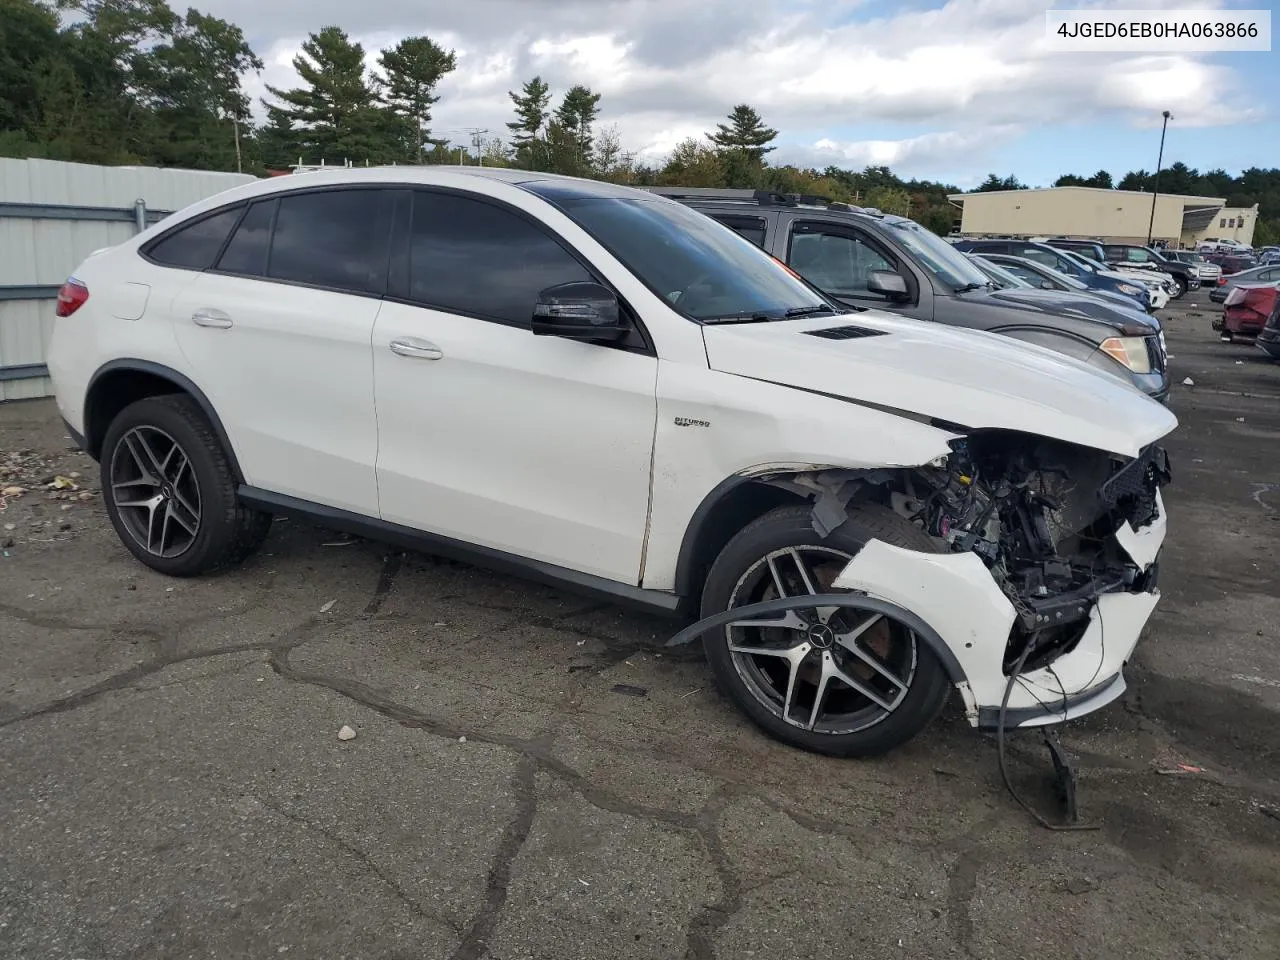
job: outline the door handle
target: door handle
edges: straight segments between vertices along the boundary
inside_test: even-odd
[[[434,360],[443,358],[442,350],[428,341],[416,338],[398,338],[392,340],[389,345],[392,352],[398,355],[411,358]]]
[[[232,326],[232,320],[226,313],[215,308],[199,308],[192,313],[191,319],[197,325],[214,328],[228,328]]]

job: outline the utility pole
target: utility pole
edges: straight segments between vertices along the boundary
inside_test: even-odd
[[[476,154],[477,164],[483,167],[483,158],[482,147],[484,142],[483,135],[488,133],[488,128],[469,128],[468,131],[471,136],[471,142]]]
[[[1156,200],[1158,196],[1160,174],[1162,163],[1163,150],[1168,122],[1171,118],[1171,113],[1165,109],[1162,114],[1163,119],[1162,130],[1158,159],[1153,190],[1153,195],[1147,242],[1147,246],[1151,246],[1156,204]]]

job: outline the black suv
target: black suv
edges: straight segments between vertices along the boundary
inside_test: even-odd
[[[1169,391],[1163,343],[1158,322],[1139,312],[1079,293],[1033,289],[998,289],[979,268],[950,244],[912,220],[817,197],[761,191],[709,188],[649,187],[644,189],[675,199],[726,225],[774,256],[835,301],[854,309],[874,308],[930,321],[1007,335],[1072,356],[1129,381],[1150,396],[1164,401]]]
[[[1173,287],[1169,295],[1174,299],[1180,298],[1189,290],[1197,290],[1201,285],[1200,272],[1196,266],[1162,254],[1153,248],[1140,245],[1056,239],[1051,239],[1046,242],[1052,246],[1071,251],[1077,251],[1116,267],[1148,269],[1162,272],[1172,276]]]

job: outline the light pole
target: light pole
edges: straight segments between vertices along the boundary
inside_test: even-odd
[[[1163,119],[1162,130],[1155,180],[1153,188],[1153,195],[1147,242],[1147,246],[1151,246],[1156,202],[1158,194],[1159,182],[1166,131],[1168,122],[1171,118],[1171,113],[1165,109],[1162,114]]]

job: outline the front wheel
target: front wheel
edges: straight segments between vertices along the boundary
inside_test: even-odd
[[[704,649],[718,685],[751,720],[774,738],[805,750],[839,756],[871,756],[885,752],[909,740],[930,723],[948,699],[949,681],[936,654],[910,627],[878,612],[854,607],[800,609],[789,614],[776,626],[754,621],[735,622],[704,637]],[[832,592],[831,584],[842,569],[872,539],[923,552],[937,552],[932,542],[920,530],[887,509],[876,507],[851,508],[846,522],[823,539],[813,530],[809,505],[777,508],[744,528],[725,547],[709,572],[701,603],[704,618],[743,605],[789,596]]]
[[[1180,299],[1186,293],[1187,289],[1186,282],[1179,278],[1175,277],[1172,281],[1173,289],[1170,294],[1172,299]]]

